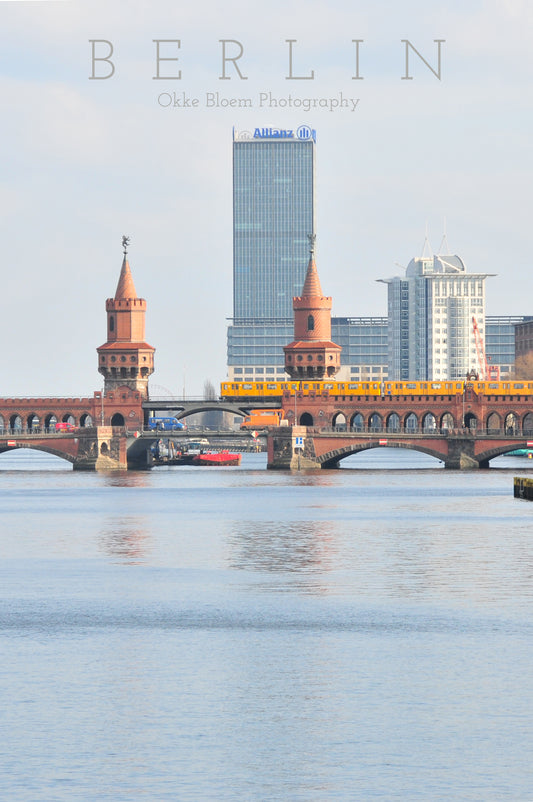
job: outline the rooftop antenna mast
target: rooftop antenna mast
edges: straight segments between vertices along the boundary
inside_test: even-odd
[[[439,248],[439,254],[450,254],[451,252],[448,245],[446,227],[446,218],[444,218],[444,231],[442,239]]]
[[[421,258],[432,258],[433,254],[429,241],[428,230],[428,225],[426,222],[426,230],[424,244],[421,256]]]

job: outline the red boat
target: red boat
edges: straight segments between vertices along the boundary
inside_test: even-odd
[[[231,453],[227,451],[222,451],[220,452],[203,452],[194,456],[192,460],[192,465],[221,466],[238,466],[241,462],[241,453]]]

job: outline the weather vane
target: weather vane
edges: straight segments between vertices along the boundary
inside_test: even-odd
[[[127,253],[127,249],[131,239],[129,236],[123,235],[122,238],[122,245],[125,256]]]
[[[312,233],[314,234],[308,234],[307,236],[309,241],[310,253],[312,255],[314,254],[315,248],[316,234]]]

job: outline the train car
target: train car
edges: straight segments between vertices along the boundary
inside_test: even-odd
[[[419,381],[387,382],[387,381],[383,383],[383,395],[402,396],[450,396],[463,392],[464,386],[464,382],[460,381],[444,381],[426,382]]]
[[[341,382],[328,380],[318,381],[303,381],[261,382],[226,382],[221,384],[221,399],[272,400],[281,399],[285,396],[297,393],[303,396],[322,395],[337,397],[357,397],[361,398],[373,396],[414,397],[451,396],[462,394],[467,389],[473,389],[478,395],[495,396],[533,396],[533,381],[527,381],[435,381],[431,382],[427,381]]]
[[[481,394],[488,396],[529,396],[533,395],[533,382],[525,380],[516,381],[507,380],[498,382],[486,381],[478,381],[466,382],[466,386],[472,388],[478,395]]]

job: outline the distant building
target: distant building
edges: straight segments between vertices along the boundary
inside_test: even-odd
[[[498,366],[501,378],[506,378],[512,376],[515,366],[515,328],[525,320],[524,316],[493,316],[487,315],[485,321],[485,347],[488,366]]]
[[[245,371],[259,367],[270,374],[284,375],[282,349],[289,339],[281,335],[281,329],[292,330],[292,299],[300,293],[305,279],[308,257],[308,236],[315,232],[315,132],[305,124],[296,129],[257,128],[249,132],[233,132],[233,319],[228,331],[228,377],[239,379]],[[278,333],[281,339],[272,344]]]
[[[533,379],[533,317],[527,316],[522,319],[515,327],[515,371],[517,378],[522,378]]]
[[[382,280],[388,285],[388,378],[395,380],[460,380],[470,371],[481,373],[482,355],[485,349],[485,280],[490,273],[467,273],[464,263],[456,254],[422,255],[411,260],[404,276]]]
[[[388,323],[386,317],[331,317],[331,336],[333,341],[342,347],[341,358],[341,366],[338,376],[338,380],[368,380],[381,381],[388,376]],[[265,321],[265,325],[253,327],[254,336],[250,337],[250,330],[248,326],[234,324],[228,328],[228,364],[233,361],[235,365],[231,369],[231,377],[235,380],[282,380],[287,377],[284,366],[284,347],[293,335],[293,326],[292,322]]]

